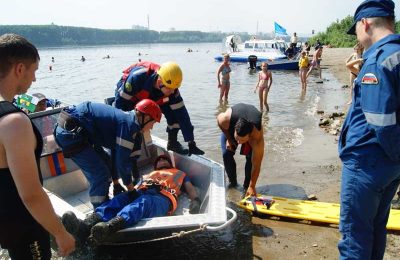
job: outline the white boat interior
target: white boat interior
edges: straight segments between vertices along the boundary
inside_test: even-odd
[[[178,208],[174,215],[162,217],[143,219],[136,225],[118,232],[115,236],[110,237],[110,241],[129,241],[155,236],[159,233],[192,229],[203,224],[212,225],[224,224],[227,220],[224,175],[224,168],[220,164],[200,155],[184,156],[166,151],[166,141],[154,136],[147,135],[142,146],[142,154],[138,162],[141,175],[151,172],[154,160],[158,155],[169,154],[176,167],[189,175],[202,200],[200,214],[189,214],[189,201],[188,196],[184,194],[179,197]],[[89,184],[79,167],[70,159],[64,157],[62,152],[54,140],[53,130],[61,108],[54,109],[29,115],[42,134],[44,142],[44,147],[40,162],[41,170],[44,181],[43,185],[49,196],[57,214],[61,217],[64,212],[72,210],[80,219],[84,219],[87,214],[93,211],[89,199],[88,190]]]

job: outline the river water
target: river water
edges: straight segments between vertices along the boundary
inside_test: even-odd
[[[88,100],[99,102],[113,95],[116,83],[121,76],[122,70],[139,59],[161,63],[172,60],[177,62],[183,70],[184,76],[181,92],[195,128],[195,140],[200,148],[206,152],[206,156],[222,164],[222,158],[219,143],[220,132],[216,123],[216,116],[230,106],[240,102],[251,104],[258,107],[258,94],[252,93],[259,78],[257,73],[250,73],[246,64],[231,64],[231,87],[228,105],[219,105],[219,92],[216,72],[220,63],[214,61],[214,56],[221,52],[221,44],[206,43],[202,44],[157,44],[79,47],[45,48],[39,50],[41,59],[36,79],[28,93],[41,92],[51,98],[55,98],[71,104],[75,104]],[[309,85],[306,95],[301,94],[300,80],[297,71],[273,71],[273,82],[269,97],[270,112],[263,115],[266,145],[264,159],[258,185],[266,185],[269,177],[263,176],[263,172],[283,164],[289,164],[292,151],[301,145],[308,132],[315,132],[318,127],[317,109],[333,110],[335,102],[345,99],[342,92],[327,96],[326,92],[340,85],[328,71],[323,71],[324,84],[317,84],[314,75],[309,78]],[[191,259],[205,258],[218,259],[252,259],[252,235],[267,236],[272,231],[264,228],[257,228],[251,225],[249,214],[243,212],[234,205],[238,197],[236,192],[229,190],[227,204],[237,210],[239,217],[237,222],[227,229],[211,234],[196,235],[183,239],[138,246],[109,248],[86,248],[78,252],[74,259],[97,259],[166,258],[173,257]],[[161,123],[155,126],[152,133],[166,140],[166,123],[164,118]],[[238,164],[238,181],[243,181],[244,157],[236,156]],[[86,58],[85,62],[80,61],[82,55]],[[189,47],[194,52],[186,52]],[[105,59],[108,54],[111,58]],[[54,56],[54,62],[50,61]]]

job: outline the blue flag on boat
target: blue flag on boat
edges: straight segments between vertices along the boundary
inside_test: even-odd
[[[282,27],[282,26],[275,22],[274,21],[275,33],[275,34],[284,35],[289,35],[286,33],[286,29]]]

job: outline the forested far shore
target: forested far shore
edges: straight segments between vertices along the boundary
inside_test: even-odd
[[[348,35],[347,32],[353,23],[353,16],[348,16],[343,19],[334,22],[327,28],[325,32],[321,32],[311,38],[310,41],[312,45],[315,43],[318,38],[323,44],[329,45],[332,47],[353,47],[357,41],[356,36]],[[400,21],[396,21],[395,27],[396,33],[400,33]]]
[[[150,30],[145,30],[123,29],[117,30],[80,27],[49,25],[0,25],[0,35],[7,33],[15,33],[25,37],[38,46],[54,46],[77,45],[96,45],[119,44],[150,43],[175,43],[204,42],[222,42],[222,39],[228,34],[217,32],[183,31],[175,31],[161,32]],[[246,39],[250,38],[249,34],[243,33],[239,35]]]
[[[233,33],[213,32],[189,31],[164,31],[125,29],[116,30],[66,26],[50,25],[0,25],[0,35],[7,33],[15,33],[25,37],[38,46],[45,47],[49,47],[73,45],[100,45],[123,44],[148,43],[189,43],[212,42],[222,42],[225,37]],[[353,16],[348,16],[345,18],[334,22],[323,32],[317,34],[309,39],[312,46],[318,38],[324,44],[334,47],[350,47],[354,46],[357,40],[355,36],[345,34],[353,22]],[[236,33],[243,41],[249,39],[253,36],[247,32]],[[271,38],[271,34],[261,34],[256,36],[263,39]],[[400,33],[400,21],[396,21],[396,32]],[[290,41],[290,34],[285,39]]]

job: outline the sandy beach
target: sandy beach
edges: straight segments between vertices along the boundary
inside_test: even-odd
[[[317,127],[312,130],[304,133],[304,142],[294,150],[289,162],[284,165],[270,163],[263,169],[267,172],[268,186],[259,188],[262,192],[277,196],[286,194],[278,194],[283,186],[287,186],[299,194],[291,194],[286,196],[298,197],[315,193],[318,201],[339,203],[339,198],[341,171],[341,163],[338,157],[337,148],[337,142],[338,136],[330,135]],[[260,236],[253,236],[253,259],[338,259],[337,243],[341,236],[337,226],[312,225],[291,221],[276,220],[269,218],[252,217],[252,221],[260,230]],[[350,92],[349,88],[342,87],[349,84],[349,74],[344,63],[353,50],[349,48],[324,48],[321,65],[324,82],[330,73],[340,83],[333,89],[328,89],[324,92],[318,109],[322,109],[328,112],[337,111],[346,113],[349,99],[334,101],[338,104],[327,104],[332,96],[340,92],[346,97],[346,93]],[[390,232],[388,238],[385,259],[399,259],[400,255],[399,251],[400,241],[399,233]],[[313,87],[311,83],[309,87]]]

